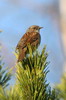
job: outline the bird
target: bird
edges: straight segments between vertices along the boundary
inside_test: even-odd
[[[16,47],[16,51],[17,49],[19,53],[18,57],[18,61],[16,62],[21,62],[24,58],[26,55],[27,48],[27,44],[29,44],[33,47],[36,47],[34,46],[38,47],[40,45],[41,39],[40,33],[40,29],[44,28],[37,25],[33,25],[29,27],[26,31],[26,32],[19,41]]]

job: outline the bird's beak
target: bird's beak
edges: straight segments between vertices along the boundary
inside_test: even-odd
[[[39,29],[42,29],[44,27],[39,27]]]

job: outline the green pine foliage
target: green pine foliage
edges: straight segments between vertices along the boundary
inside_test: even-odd
[[[32,51],[30,47],[29,49],[30,57],[29,55],[20,63],[18,63],[16,67],[17,67],[17,75],[18,81],[22,94],[22,99],[25,100],[29,100],[27,99],[32,100],[44,100],[42,99],[46,100],[44,98],[46,98],[46,99],[47,100],[47,92],[48,83],[46,83],[46,75],[48,72],[46,67],[47,67],[48,62],[46,61],[47,57],[47,53],[45,53],[45,48],[43,48],[41,55],[37,50],[34,54]]]
[[[0,100],[58,100],[57,97],[56,93],[54,89],[52,91],[51,89],[48,82],[47,81],[47,77],[46,79],[47,74],[49,71],[48,72],[48,67],[47,67],[49,63],[50,62],[47,62],[48,53],[47,55],[46,50],[46,45],[43,49],[41,53],[37,51],[34,47],[35,50],[34,54],[33,52],[34,50],[30,48],[32,47],[29,45],[28,44],[28,49],[29,55],[28,53],[23,61],[16,64],[16,82],[14,86],[15,87],[11,87],[10,90],[6,90],[4,91],[1,86],[0,89]]]
[[[4,88],[8,86],[9,85],[8,82],[11,78],[11,72],[9,71],[8,73],[8,68],[4,69],[3,66],[4,68],[4,63],[2,63],[2,58],[0,54],[0,86],[2,86]]]
[[[61,83],[59,83],[56,87],[58,94],[58,98],[64,100],[66,100],[66,74],[65,72],[61,79]]]
[[[15,87],[11,87],[11,88],[7,90],[7,89],[4,90],[1,86],[0,88],[0,100],[23,100],[21,99],[20,98],[20,93],[17,86],[15,84]]]
[[[17,71],[16,75],[17,75],[18,82],[19,88],[21,94],[20,96],[22,100],[56,100],[56,98],[54,90],[52,92],[51,90],[51,88],[49,92],[48,89],[49,85],[47,82],[46,76],[49,71],[48,72],[48,67],[47,67],[49,62],[47,62],[47,60],[48,54],[44,51],[46,51],[46,46],[44,47],[41,53],[36,50],[35,51],[33,54],[33,50],[34,52],[33,48],[32,50],[29,44],[28,46],[28,51],[30,55],[27,55],[25,59],[21,62],[16,65]],[[50,92],[50,91],[51,91],[51,94]]]

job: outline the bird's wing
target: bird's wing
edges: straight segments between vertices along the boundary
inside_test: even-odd
[[[33,44],[35,42],[36,44],[37,39],[39,43],[40,39],[40,34],[36,32],[35,34],[33,31],[33,35],[32,33],[31,38],[29,38],[27,42],[31,44]]]
[[[26,32],[28,33],[25,33],[18,43],[16,49],[23,48],[26,46],[26,43],[29,37],[30,37],[30,33]]]
[[[24,35],[20,40],[16,48],[19,49],[19,48],[23,48],[27,46],[27,43],[33,44],[31,43],[35,42],[39,37],[40,39],[40,37],[39,33],[34,32],[30,33],[28,32],[25,34]]]

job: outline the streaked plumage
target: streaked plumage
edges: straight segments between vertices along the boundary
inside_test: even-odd
[[[16,49],[18,49],[19,53],[18,62],[22,61],[24,58],[26,54],[27,48],[27,44],[29,43],[33,46],[37,46],[37,48],[40,43],[41,37],[39,33],[39,32],[42,27],[36,26],[38,25],[32,25],[34,26],[29,27],[25,34],[23,36],[18,43]]]

